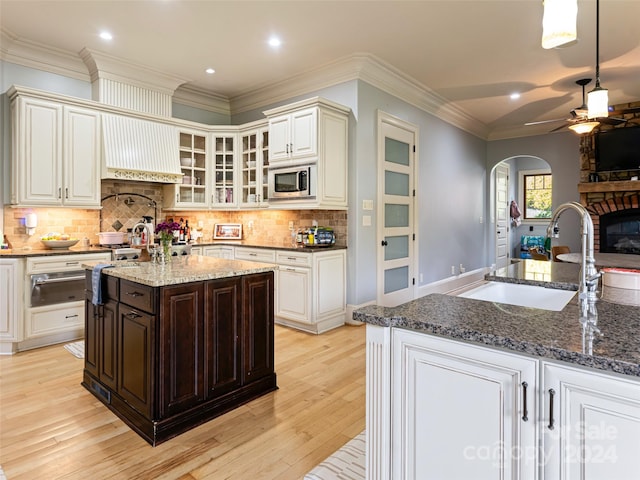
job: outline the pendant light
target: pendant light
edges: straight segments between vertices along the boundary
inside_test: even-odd
[[[555,48],[574,41],[577,39],[577,29],[576,25],[577,13],[577,0],[544,0],[542,45],[543,49],[548,49]]]
[[[599,69],[599,0],[596,0],[596,66],[595,77],[596,81],[594,89],[588,93],[587,97],[588,111],[588,118],[591,119],[602,117],[608,117],[608,90],[601,88],[600,84]]]

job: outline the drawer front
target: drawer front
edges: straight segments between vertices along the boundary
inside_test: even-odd
[[[283,265],[299,266],[310,267],[312,263],[312,253],[295,252],[283,251],[277,251],[276,254],[276,263]]]
[[[121,279],[120,282],[120,288],[119,301],[133,307],[149,313],[155,313],[155,293],[153,287],[147,286]]]
[[[82,264],[91,261],[110,261],[111,255],[109,251],[104,253],[88,254],[64,255],[45,257],[35,257],[27,259],[27,274],[39,273],[72,271],[82,269]]]
[[[240,260],[246,260],[260,262],[271,263],[275,263],[275,251],[268,249],[263,249],[241,248],[235,247],[235,259]]]
[[[61,307],[40,307],[28,309],[26,325],[27,328],[26,337],[29,338],[52,334],[84,329],[84,302],[74,302]]]
[[[119,301],[119,280],[118,278],[105,275],[101,276],[103,290],[102,291],[104,301],[109,300]],[[93,290],[92,279],[92,272],[87,270],[85,278],[85,290],[90,294],[92,294]]]

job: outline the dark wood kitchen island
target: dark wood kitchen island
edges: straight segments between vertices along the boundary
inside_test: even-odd
[[[157,265],[150,262],[112,262],[113,267],[103,269],[101,277],[102,304],[93,304],[92,273],[97,262],[86,262],[85,363],[82,384],[135,431],[154,446],[277,388],[274,367],[274,265],[197,256],[174,257],[169,265]]]

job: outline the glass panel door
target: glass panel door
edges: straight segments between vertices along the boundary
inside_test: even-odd
[[[412,299],[414,290],[413,221],[414,198],[413,191],[414,180],[413,167],[413,148],[416,132],[383,122],[381,128],[383,139],[381,148],[384,152],[381,161],[381,190],[382,206],[381,211],[383,218],[380,244],[382,251],[380,262],[382,266],[378,282],[378,303],[387,306],[394,306]]]

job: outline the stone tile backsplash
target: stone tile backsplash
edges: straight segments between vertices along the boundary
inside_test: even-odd
[[[80,239],[88,237],[93,245],[98,242],[97,233],[103,231],[115,231],[112,225],[118,222],[122,224],[120,231],[125,231],[139,221],[145,215],[154,217],[154,224],[172,217],[176,222],[181,218],[188,219],[190,227],[197,228],[202,221],[203,242],[207,243],[212,241],[214,225],[218,223],[243,223],[243,238],[250,243],[288,246],[291,241],[289,222],[293,222],[294,229],[311,226],[314,219],[321,226],[328,226],[334,228],[338,245],[347,245],[347,212],[334,210],[309,210],[183,211],[163,211],[162,200],[162,185],[146,182],[102,180],[102,209],[40,208],[4,208],[4,232],[15,249],[29,246],[36,248],[41,247],[40,238],[49,232],[65,233]],[[28,237],[24,224],[24,218],[27,213],[35,213],[38,217],[38,225],[34,235]]]

